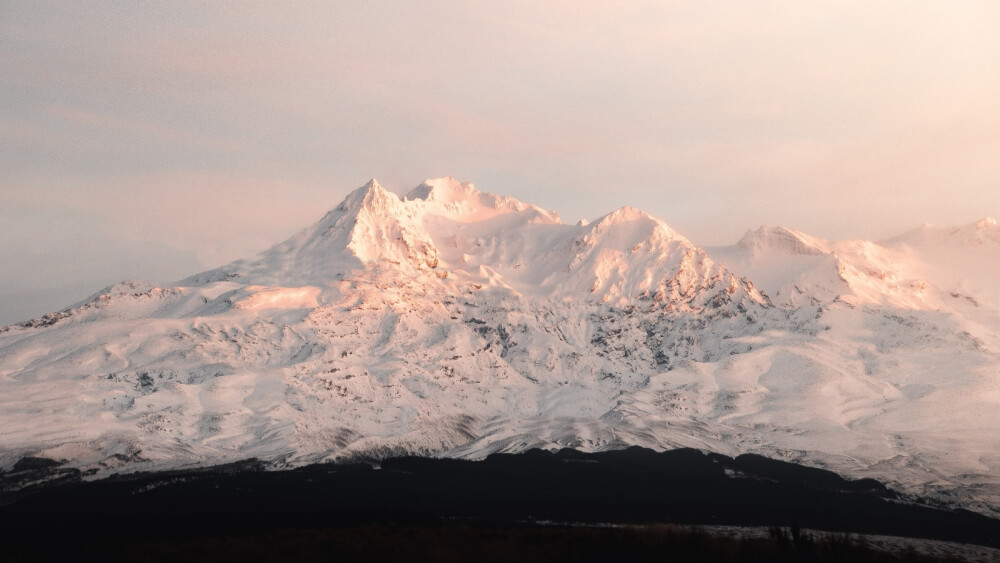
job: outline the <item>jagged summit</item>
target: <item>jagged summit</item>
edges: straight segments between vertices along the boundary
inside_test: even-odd
[[[392,199],[399,200],[397,195],[384,189],[376,179],[372,178],[367,183],[351,192],[336,209],[342,211],[347,211],[367,206],[386,207]]]
[[[738,279],[662,221],[634,207],[623,207],[587,224],[563,225],[557,214],[517,200],[480,191],[473,185],[447,177],[427,180],[402,198],[382,188],[374,179],[349,194],[344,201],[315,224],[263,253],[256,259],[239,261],[184,281],[188,284],[201,284],[233,279],[261,286],[324,286],[355,271],[376,268],[407,276],[505,288],[523,295],[612,303],[626,303],[639,298],[700,308],[724,287],[729,288],[725,301],[734,303],[744,298],[763,307],[767,301],[748,284]]]
[[[252,260],[240,260],[183,280],[182,285],[202,284],[237,278],[245,283],[285,286],[325,284],[356,268],[364,268],[366,264],[385,262],[395,263],[405,270],[424,267],[435,262],[433,245],[414,219],[406,204],[395,194],[385,189],[374,179],[349,193],[341,203],[327,213],[317,222],[267,250]]]

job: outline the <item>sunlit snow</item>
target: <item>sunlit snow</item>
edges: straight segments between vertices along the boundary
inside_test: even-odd
[[[370,181],[314,225],[255,257],[192,276],[169,288],[125,281],[58,313],[0,329],[0,468],[8,469],[25,454],[52,457],[103,476],[109,471],[174,468],[258,457],[280,466],[404,451],[479,458],[492,452],[570,446],[591,451],[637,444],[660,449],[687,446],[728,453],[754,452],[883,480],[907,492],[947,497],[975,509],[996,512],[1000,504],[1000,319],[997,313],[1000,227],[988,220],[952,229],[924,228],[887,241],[826,241],[782,227],[760,227],[731,247],[702,249],[643,211],[626,207],[589,222],[566,225],[552,212],[445,178],[427,181],[402,198]]]

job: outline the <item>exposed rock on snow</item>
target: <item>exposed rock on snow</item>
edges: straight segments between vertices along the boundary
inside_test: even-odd
[[[687,445],[726,453],[755,452],[883,480],[906,491],[941,496],[984,511],[1000,506],[1000,374],[996,279],[1000,279],[1000,226],[988,220],[955,229],[922,228],[885,242],[825,241],[784,227],[761,227],[728,248],[700,249],[660,220],[628,206],[590,222],[566,225],[552,212],[447,178],[426,181],[402,198],[371,181],[306,229],[255,257],[192,276],[169,288],[124,281],[71,308],[26,323],[0,328],[0,470],[28,455],[59,460],[81,470],[163,469],[257,457],[278,465],[403,452],[480,457],[492,452],[570,446],[592,451],[636,444],[661,449]]]

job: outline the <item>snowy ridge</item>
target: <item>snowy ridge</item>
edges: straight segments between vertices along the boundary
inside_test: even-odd
[[[921,277],[920,260],[901,251],[867,241],[857,240],[831,242],[782,227],[762,227],[755,231],[749,231],[735,246],[711,249],[711,253],[736,271],[755,281],[771,299],[784,306],[827,305],[838,300],[856,306],[875,304],[911,309],[937,308],[941,306],[938,296],[927,294],[928,282]]]
[[[120,283],[75,306],[27,323],[0,328],[0,469],[8,469],[25,454],[56,458],[95,472],[183,467],[258,457],[278,466],[399,452],[478,457],[494,452],[570,446],[593,451],[636,444],[661,449],[687,445],[726,453],[755,452],[880,479],[909,492],[939,495],[989,513],[1000,507],[1000,369],[1000,318],[996,310],[997,225],[988,221],[954,230],[920,230],[880,244],[866,241],[827,241],[779,226],[751,231],[732,247],[700,249],[660,220],[628,206],[588,223],[564,225],[555,213],[448,178],[426,181],[402,198],[369,181],[313,225],[249,260],[241,260],[161,288],[139,282]]]
[[[816,255],[828,253],[828,244],[824,241],[809,236],[797,231],[783,227],[773,227],[763,226],[755,231],[749,230],[737,244],[738,249],[752,255],[757,255],[769,252],[781,252],[791,254]]]
[[[888,246],[909,245],[922,246],[926,245],[979,246],[990,244],[1000,244],[1000,226],[995,219],[987,217],[973,223],[957,227],[943,228],[938,228],[928,224],[888,240],[883,243]]]
[[[960,227],[938,228],[928,225],[882,242],[883,246],[922,258],[914,267],[918,272],[937,286],[946,290],[954,299],[982,308],[995,310],[1000,304],[1000,227],[992,218],[986,218]]]

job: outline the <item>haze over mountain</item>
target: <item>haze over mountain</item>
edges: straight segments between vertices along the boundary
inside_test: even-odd
[[[276,467],[402,452],[478,458],[497,452],[568,446],[591,451],[638,445],[660,449],[688,446],[729,454],[753,452],[882,480],[903,491],[949,499],[984,512],[1000,513],[1000,329],[996,281],[1000,272],[1000,226],[988,219],[950,229],[923,228],[885,241],[827,241],[783,227],[760,227],[730,246],[702,249],[650,214],[627,206],[589,223],[563,224],[555,213],[448,178],[428,180],[401,198],[373,181],[353,192],[318,222],[258,255],[186,278],[168,288],[130,280],[105,289],[83,302],[35,320],[0,328],[0,468],[7,470],[27,455],[59,459],[95,473],[201,466],[257,456]]]

